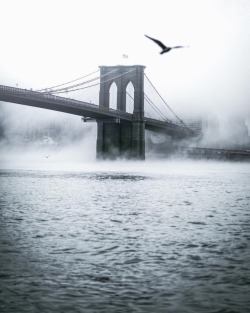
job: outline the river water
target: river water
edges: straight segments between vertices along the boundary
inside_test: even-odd
[[[189,313],[250,312],[250,163],[157,160],[142,162],[97,162],[82,164],[78,166],[51,166],[11,169],[5,167],[0,170],[0,312],[6,313],[39,312],[63,312],[104,313],[123,312]]]

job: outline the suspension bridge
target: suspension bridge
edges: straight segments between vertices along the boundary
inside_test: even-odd
[[[97,123],[97,141],[96,148],[97,158],[110,158],[123,157],[137,159],[145,159],[145,130],[167,134],[175,138],[189,138],[195,136],[196,132],[185,124],[177,115],[162,97],[145,73],[145,67],[140,65],[127,66],[121,65],[116,66],[100,66],[99,70],[74,80],[58,85],[36,90],[13,87],[0,85],[0,101],[9,102],[14,103],[67,113],[80,116],[86,121],[93,118]]]

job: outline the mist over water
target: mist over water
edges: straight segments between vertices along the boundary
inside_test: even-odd
[[[2,103],[0,107],[1,126],[0,147],[0,168],[20,168],[25,167],[35,168],[53,167],[61,164],[62,168],[64,163],[74,164],[75,163],[94,161],[96,153],[95,149],[96,145],[97,128],[96,123],[83,123],[80,116],[75,116],[67,114],[19,105],[6,103]]]

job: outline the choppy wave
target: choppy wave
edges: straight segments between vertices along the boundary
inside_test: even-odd
[[[109,169],[98,165],[97,170],[73,171],[1,170],[0,178],[0,311],[5,313],[40,312],[162,312],[189,313],[249,312],[250,302],[250,226],[250,166],[238,164],[233,165],[216,163],[190,165],[174,168],[170,163],[163,164],[164,169],[155,170],[139,165],[136,171],[116,168]]]

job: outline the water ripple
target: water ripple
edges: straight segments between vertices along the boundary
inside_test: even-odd
[[[175,168],[169,167],[167,171],[156,173],[145,171],[140,173],[121,171],[73,172],[33,171],[0,171],[0,311],[6,313],[74,312],[103,313],[133,312],[182,313],[208,313],[231,312],[248,313],[250,305],[249,297],[250,291],[250,230],[249,226],[250,188],[250,167],[246,165],[209,163],[197,171],[193,168]]]

